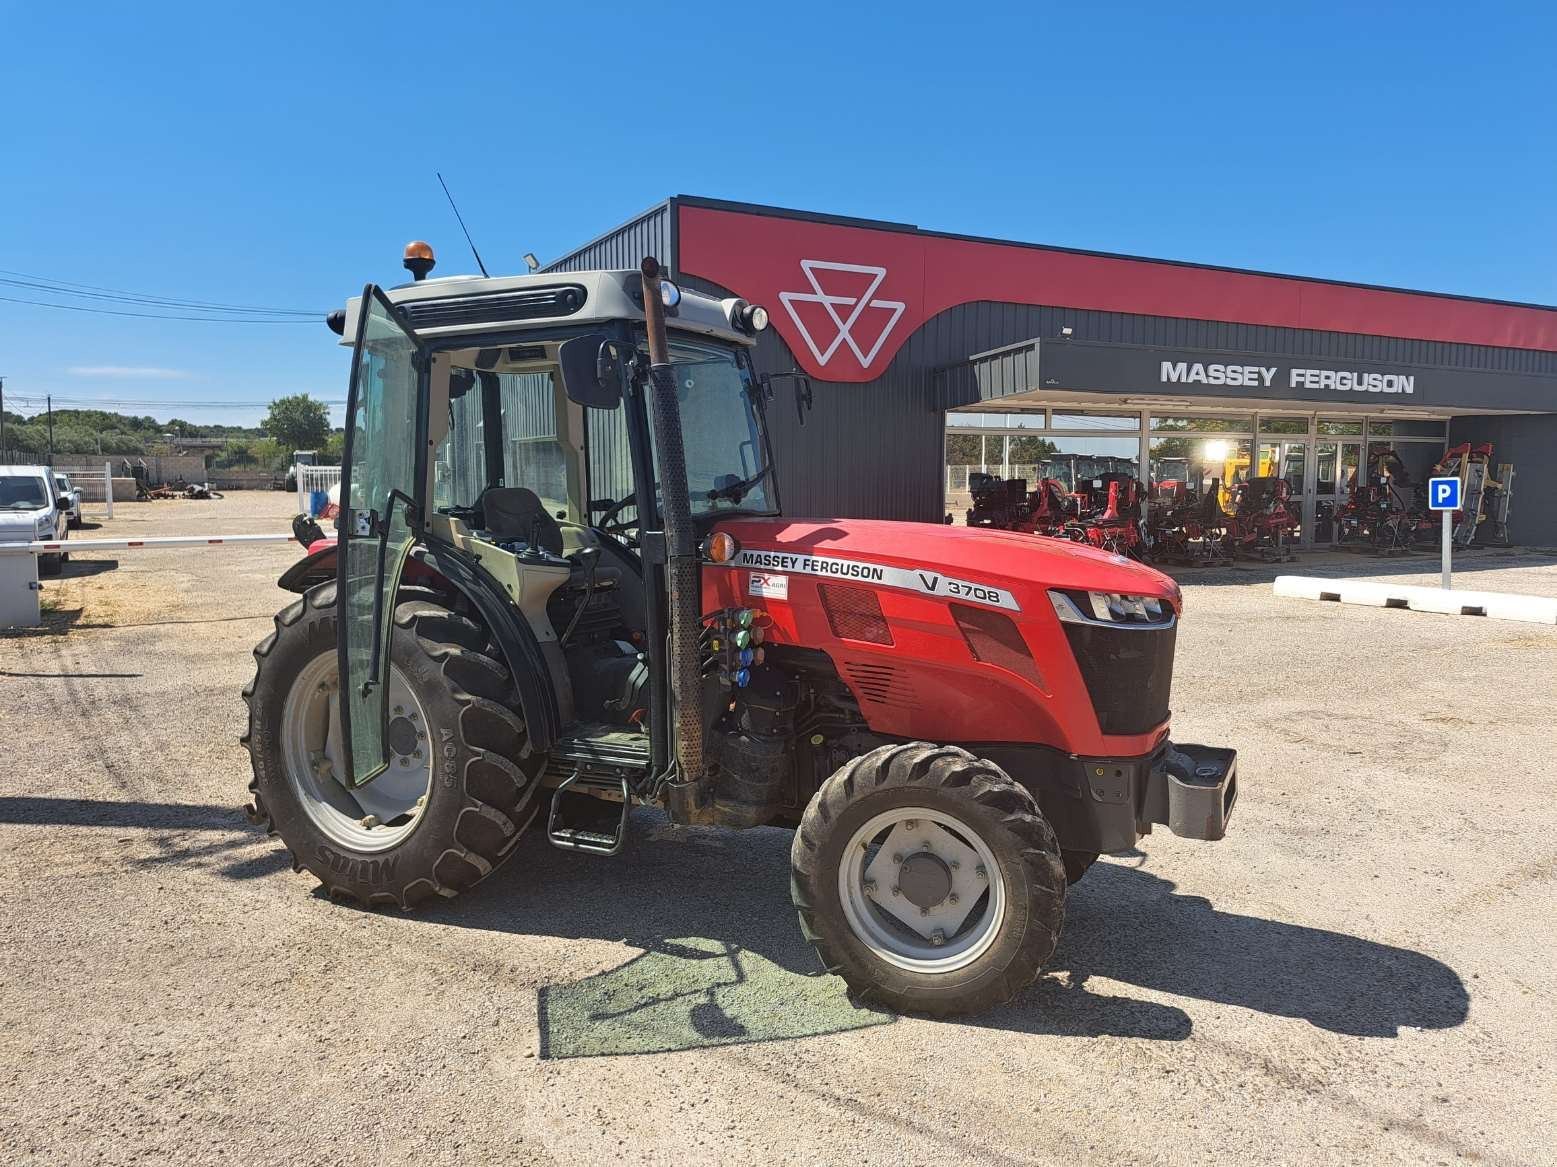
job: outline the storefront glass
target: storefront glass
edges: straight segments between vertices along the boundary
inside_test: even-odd
[[[1314,543],[1325,544],[1334,542],[1338,536],[1337,523],[1338,508],[1344,506],[1356,481],[1361,445],[1358,441],[1327,441],[1322,438],[1315,444],[1315,525],[1313,535]]]
[[[1246,437],[1221,437],[1208,434],[1190,435],[1180,436],[1155,436],[1150,441],[1151,484],[1153,491],[1166,482],[1182,482],[1190,491],[1202,496],[1217,482],[1224,509],[1230,506],[1229,490],[1232,484],[1248,479],[1251,460],[1251,439]],[[1181,419],[1195,421],[1206,419]]]
[[[1262,434],[1293,435],[1307,435],[1309,427],[1308,417],[1292,417],[1270,416],[1261,414],[1258,425]]]
[[[1328,419],[1320,418],[1317,424],[1317,432],[1322,436],[1352,436],[1361,437],[1363,433],[1363,420]]]
[[[1121,473],[1139,477],[1138,442],[1134,437],[1111,438],[1105,437],[1070,438],[1056,435],[1042,440],[1049,448],[1031,463],[1013,467],[1013,476],[1025,477],[1031,485],[1043,478],[1054,478],[1063,484],[1067,492],[1075,491],[1079,482],[1090,480],[1107,473]]]
[[[1067,430],[1105,430],[1125,432],[1139,432],[1140,418],[1138,414],[1123,414],[1095,411],[1055,411],[1051,415],[1051,428]]]
[[[1441,442],[1373,440],[1368,443],[1368,474],[1371,479],[1386,475],[1391,478],[1395,487],[1402,490],[1409,499],[1416,487],[1425,488],[1433,468],[1443,457],[1443,446]]]
[[[1254,429],[1254,419],[1252,415],[1240,415],[1213,417],[1185,416],[1161,416],[1153,415],[1150,420],[1151,430],[1155,433],[1177,432],[1186,433],[1237,433],[1252,434]]]

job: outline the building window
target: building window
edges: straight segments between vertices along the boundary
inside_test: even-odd
[[[1252,415],[1242,415],[1211,417],[1187,416],[1162,416],[1154,415],[1149,419],[1152,432],[1215,433],[1233,433],[1252,434],[1254,430],[1254,419]]]
[[[1363,433],[1363,422],[1359,420],[1352,420],[1330,419],[1320,418],[1318,422],[1318,434],[1322,436],[1350,436],[1361,437]]]
[[[1140,428],[1140,414],[1125,414],[1102,411],[1064,411],[1052,411],[1050,428],[1057,430],[1103,430],[1125,432],[1138,432]]]
[[[1374,418],[1368,421],[1368,433],[1370,438],[1391,437],[1431,438],[1441,440],[1446,437],[1446,422],[1441,420],[1425,421],[1411,419],[1401,420],[1382,420]]]
[[[1246,437],[1232,438],[1203,435],[1152,437],[1150,444],[1150,462],[1151,484],[1154,490],[1165,482],[1183,483],[1189,490],[1203,497],[1216,482],[1225,504],[1230,484],[1247,480],[1250,475],[1252,440]]]
[[[1308,417],[1267,416],[1262,414],[1259,419],[1259,429],[1261,434],[1285,435],[1307,435],[1309,427]]]

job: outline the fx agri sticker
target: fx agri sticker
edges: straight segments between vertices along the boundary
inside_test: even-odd
[[[749,595],[754,598],[762,598],[787,601],[789,576],[779,573],[752,573],[749,580]]]

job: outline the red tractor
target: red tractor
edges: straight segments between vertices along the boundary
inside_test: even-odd
[[[1291,539],[1299,532],[1300,522],[1290,505],[1291,487],[1285,478],[1267,476],[1251,478],[1232,487],[1233,514],[1225,520],[1227,547],[1235,555],[1257,557],[1269,562],[1292,561]]]
[[[1089,546],[973,528],[784,515],[763,416],[776,380],[756,374],[750,352],[768,317],[760,306],[677,290],[649,259],[639,270],[413,282],[386,293],[371,285],[331,321],[354,348],[337,541],[324,537],[281,580],[299,594],[255,651],[258,672],[247,690],[254,816],[334,895],[404,910],[465,892],[515,854],[532,821],[556,847],[611,856],[625,848],[635,804],[661,806],[674,824],[793,827],[792,892],[803,932],[856,993],[901,1009],[948,1015],[1006,1001],[1036,977],[1060,935],[1067,888],[1101,852],[1130,848],[1157,823],[1193,839],[1221,838],[1237,793],[1234,750],[1172,744],[1167,711],[1181,596],[1170,578]],[[408,250],[408,267],[424,275],[432,256],[421,244]],[[795,376],[796,402],[803,410],[811,386]]]
[[[1132,474],[1111,472],[1078,482],[1072,495],[1076,516],[1067,523],[1061,532],[1070,538],[1122,556],[1142,558],[1145,543],[1142,531],[1142,484]]]

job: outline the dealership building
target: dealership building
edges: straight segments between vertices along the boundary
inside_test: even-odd
[[[968,469],[1030,477],[1040,461],[1059,476],[1111,465],[1150,480],[1186,479],[1196,488],[1257,473],[1284,476],[1302,509],[1304,542],[1321,547],[1336,537],[1335,511],[1356,475],[1391,449],[1414,481],[1421,481],[1450,446],[1491,443],[1493,467],[1515,467],[1508,532],[1516,544],[1557,547],[1557,315],[1557,308],[1076,250],[922,230],[916,226],[676,196],[563,257],[546,271],[633,267],[653,253],[683,285],[768,306],[772,324],[758,339],[760,372],[804,371],[813,382],[814,406],[804,419],[785,390],[769,406],[770,425],[786,513],[938,521],[958,503]]]

